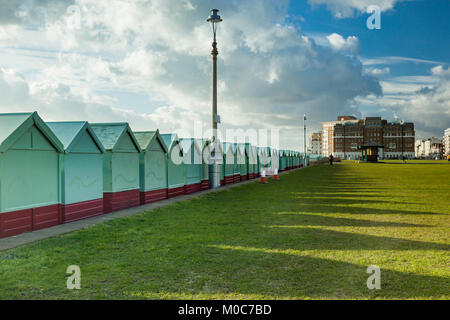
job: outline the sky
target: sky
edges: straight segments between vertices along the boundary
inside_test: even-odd
[[[450,127],[450,0],[279,0],[115,0],[9,0],[0,2],[0,112],[16,112],[37,111],[46,121],[85,120],[92,122],[129,122],[133,130],[159,130],[163,133],[177,133],[181,136],[198,136],[197,128],[209,129],[211,116],[211,28],[206,21],[210,9],[217,8],[223,20],[218,29],[218,110],[221,117],[220,129],[278,130],[281,149],[303,150],[303,114],[307,114],[307,135],[320,129],[320,122],[334,120],[338,115],[379,116],[389,120],[397,119],[415,123],[416,138],[442,137],[444,129]],[[366,11],[371,4],[380,8],[380,29],[368,29],[366,22],[372,14]]]

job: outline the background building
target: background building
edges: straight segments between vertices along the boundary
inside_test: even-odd
[[[338,116],[338,120],[334,121],[322,122],[321,125],[322,130],[321,131],[321,154],[324,156],[328,156],[333,153],[334,147],[334,128],[336,124],[344,122],[348,123],[353,122],[358,122],[358,118],[351,116]]]
[[[361,155],[361,146],[369,144],[379,146],[378,154],[380,158],[414,158],[415,154],[415,137],[414,124],[401,121],[388,122],[380,117],[367,117],[364,119],[357,119],[353,117],[343,116],[339,116],[338,121],[326,122],[322,122],[322,155],[332,155],[344,159],[359,159]]]
[[[418,158],[423,157],[424,155],[425,140],[420,140],[420,139],[415,141],[415,157]]]
[[[431,157],[433,158],[437,156],[442,156],[443,152],[443,145],[442,140],[439,139],[434,137],[432,137],[424,141],[424,156],[427,157]]]
[[[321,154],[321,146],[322,142],[321,137],[321,132],[314,132],[316,133],[312,133],[310,138],[309,141],[308,153],[311,154]]]
[[[450,155],[450,128],[449,128],[444,131],[443,144],[443,152],[445,156]]]

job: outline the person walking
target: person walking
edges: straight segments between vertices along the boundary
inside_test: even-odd
[[[331,166],[333,164],[333,160],[334,158],[332,154],[329,156],[329,162]]]

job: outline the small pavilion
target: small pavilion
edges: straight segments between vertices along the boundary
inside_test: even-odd
[[[363,144],[358,148],[361,150],[361,158],[363,161],[370,162],[378,162],[378,152],[379,148],[384,148],[384,145],[380,144],[376,142],[367,142]]]

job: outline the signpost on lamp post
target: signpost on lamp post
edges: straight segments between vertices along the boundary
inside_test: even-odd
[[[222,21],[221,17],[218,14],[219,9],[212,9],[210,15],[207,20],[211,24],[213,32],[213,38],[211,56],[212,54],[212,128],[213,132],[212,139],[212,144],[214,151],[214,156],[212,156],[211,188],[216,188],[220,186],[220,173],[218,163],[218,159],[216,158],[217,150],[216,146],[218,146],[217,135],[217,124],[220,123],[220,118],[217,113],[217,56],[218,54],[216,38],[216,33],[218,24]]]

